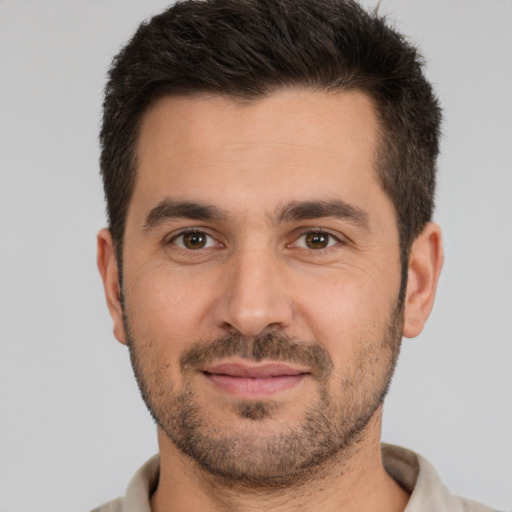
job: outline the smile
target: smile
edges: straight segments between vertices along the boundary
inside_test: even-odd
[[[298,385],[310,373],[302,369],[279,363],[273,363],[257,366],[235,363],[221,363],[206,368],[202,373],[214,386],[223,391],[244,399],[261,399],[292,388]]]

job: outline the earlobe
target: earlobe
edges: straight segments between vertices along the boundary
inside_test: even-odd
[[[123,322],[123,312],[120,297],[121,290],[120,286],[118,266],[114,247],[111,235],[109,230],[105,228],[97,234],[97,264],[103,282],[104,290],[108,308],[113,321],[113,329],[116,339],[121,343],[126,344],[126,335]]]
[[[442,267],[444,258],[443,251],[441,231],[440,227],[434,223],[428,223],[423,230],[414,241],[412,246],[409,261],[408,280],[404,308],[404,315],[403,336],[411,338],[417,336],[421,332],[433,306],[438,280]]]

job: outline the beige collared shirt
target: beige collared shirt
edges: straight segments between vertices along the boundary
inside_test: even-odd
[[[498,512],[486,506],[463,498],[452,495],[441,482],[436,472],[429,462],[413,452],[400,447],[383,444],[382,449],[384,465],[388,473],[406,490],[412,494],[404,512]],[[155,488],[159,473],[159,456],[155,455],[140,468],[129,483],[125,496],[112,501],[91,512],[150,512],[150,496]]]

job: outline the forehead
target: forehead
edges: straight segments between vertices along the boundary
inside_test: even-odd
[[[141,200],[151,207],[168,194],[177,199],[193,200],[264,208],[276,202],[309,200],[313,194],[317,199],[328,198],[337,192],[359,196],[362,203],[369,190],[376,187],[375,157],[378,140],[378,125],[373,104],[368,96],[360,92],[332,93],[285,89],[267,97],[248,102],[216,95],[175,96],[161,98],[152,105],[142,119],[137,148],[137,175],[133,200]]]
[[[166,96],[155,101],[143,115],[138,143],[138,154],[142,155],[152,139],[163,137],[184,145],[189,149],[207,151],[225,144],[247,143],[306,144],[311,148],[316,147],[320,150],[353,147],[363,144],[371,154],[377,133],[377,124],[373,102],[369,96],[359,91],[329,93],[307,89],[282,89],[268,96],[249,101],[213,94],[196,94],[188,96]],[[194,143],[201,136],[201,146],[197,147]],[[187,147],[192,142],[193,148]]]

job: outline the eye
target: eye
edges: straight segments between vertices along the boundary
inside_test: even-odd
[[[296,241],[293,245],[297,247],[313,250],[320,250],[325,249],[340,243],[340,240],[329,233],[322,231],[311,231],[301,235]]]
[[[205,232],[199,231],[187,231],[179,234],[173,237],[169,242],[183,249],[190,250],[197,250],[212,247],[219,245],[218,242]]]

